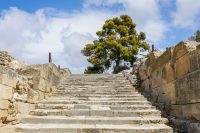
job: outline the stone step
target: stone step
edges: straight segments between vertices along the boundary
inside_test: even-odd
[[[70,86],[68,85],[73,86],[73,85],[76,86],[81,86],[79,85],[88,86],[95,85],[99,86],[103,86],[103,85],[107,86],[111,86],[124,87],[129,87],[132,85],[124,83],[120,82],[122,83],[116,82],[73,82],[75,83],[71,82],[63,82],[62,84],[65,86]]]
[[[119,106],[115,105],[101,105],[103,106],[98,105],[94,105],[80,104],[74,104],[76,105],[72,104],[42,104],[40,103],[36,105],[36,109],[94,109],[98,107],[101,108],[106,108],[112,110],[134,110],[138,109],[136,110],[152,109],[157,109],[153,106],[149,105],[117,105]]]
[[[118,78],[116,79],[125,78],[124,75],[120,74],[114,74],[116,75],[112,74],[113,75],[107,74],[83,74],[85,75],[79,74],[73,74],[66,78],[67,79],[75,79],[73,78],[78,79],[76,78],[81,79],[79,78],[88,79],[96,79],[94,78],[101,79],[111,79]]]
[[[73,75],[67,78],[62,80],[62,83],[58,87],[57,92],[53,93],[51,97],[36,104],[36,109],[30,112],[30,115],[22,116],[21,118],[22,124],[17,125],[15,129],[15,133],[85,133],[172,133],[172,128],[166,125],[167,119],[161,117],[161,112],[159,111],[147,101],[147,99],[136,90],[122,74],[118,75],[111,75],[99,74],[97,75]]]
[[[61,90],[67,90],[65,89],[70,90],[95,90],[110,91],[139,91],[137,90],[133,87],[99,87],[89,86],[91,87],[87,86],[86,87],[84,86],[76,86],[72,85],[72,86],[61,87],[57,88]]]
[[[65,90],[63,89],[76,90],[74,89],[81,90],[120,90],[118,91],[123,90],[121,91],[125,90],[129,90],[138,91],[133,87],[110,87],[112,86],[108,87],[98,86],[99,87],[89,86],[80,86],[70,85],[68,86],[59,86],[58,89]]]
[[[86,80],[88,79],[84,80],[86,79],[79,79],[77,80],[63,80],[62,82],[63,86],[66,82],[68,84],[72,83],[76,83],[74,84],[79,83],[98,83],[109,82],[107,83],[111,82],[115,82],[117,86],[118,85],[132,85],[128,82],[130,81],[126,79],[119,79],[121,80],[116,79],[108,80],[101,80],[97,79],[91,80],[93,79]],[[123,83],[125,84],[120,84]]]
[[[53,109],[55,110],[47,109],[36,109],[30,112],[30,115],[43,116],[51,115],[55,116],[59,115],[60,116],[96,116],[113,117],[131,117],[148,116],[155,116],[159,117],[161,116],[161,112],[157,110],[153,109],[137,110],[115,110],[103,109],[99,108],[101,109],[91,109],[93,110],[87,109],[76,109],[72,110],[64,109]]]
[[[64,84],[77,84],[81,83],[85,84],[86,83],[90,84],[99,83],[116,83],[118,85],[123,84],[124,85],[128,85],[129,83],[129,81],[125,79],[119,80],[114,79],[112,80],[90,80],[80,79],[76,79],[74,80],[65,80],[61,83]]]
[[[63,80],[64,82],[69,81],[73,82],[74,81],[89,81],[87,82],[98,81],[100,82],[105,81],[124,81],[128,78],[123,77],[119,78],[104,78],[106,77],[102,78],[95,77],[85,78],[80,78],[82,77],[78,78],[77,77],[75,78],[70,77],[68,78]]]
[[[134,87],[130,87],[124,88],[126,87],[122,88],[124,87],[99,87],[89,86],[91,87],[85,86],[87,87],[81,86],[68,86],[64,87],[60,87],[57,89],[66,90],[64,89],[71,90],[95,90],[110,91],[115,91],[113,90],[120,91],[137,91]]]
[[[58,91],[53,94],[64,94],[62,93],[66,94],[64,93],[69,94],[97,94],[102,95],[106,94],[113,95],[122,94],[120,95],[124,94],[122,95],[136,94],[136,95],[140,93],[136,92],[99,92],[85,91],[74,91],[68,92],[62,91]]]
[[[99,94],[72,94],[58,93],[57,94],[56,92],[51,95],[55,96],[53,95],[58,96],[69,96],[73,97],[71,96],[76,97],[98,97],[96,98],[101,97],[113,97],[111,98],[118,97],[140,97],[143,95],[139,94],[125,94],[127,95],[123,94],[116,94],[118,95],[114,94],[116,95],[110,94],[103,94],[105,95]]]
[[[136,93],[140,93],[138,91],[133,89],[125,90],[111,89],[107,90],[109,89],[105,90],[107,89],[82,89],[76,88],[70,89],[66,88],[64,89],[58,89],[57,91],[72,92],[78,92],[82,91],[91,92],[104,92],[108,93],[109,91],[110,93],[114,92],[112,93],[116,92],[120,92],[125,93],[125,92],[129,93],[133,93],[131,92]]]
[[[84,87],[67,87],[69,88],[65,87],[67,88],[64,87],[62,88],[58,88],[58,90],[62,90],[75,91],[73,90],[80,91],[87,91],[88,90],[95,91],[99,90],[97,91],[138,91],[134,88],[108,88],[110,87],[106,88],[98,88],[100,87],[96,88],[92,87],[88,88],[89,87],[85,88],[87,87],[83,88]]]
[[[119,106],[113,105],[109,107],[111,108],[109,109],[116,110],[139,110],[142,109],[140,110],[151,109],[155,109],[157,108],[151,105],[121,105]]]
[[[70,89],[72,88],[58,88],[57,92],[61,91],[68,92],[78,92],[82,91],[91,92],[107,92],[105,93],[112,92],[110,93],[115,92],[120,92],[125,93],[123,92],[132,93],[132,92],[135,93],[139,93],[137,90],[133,89],[126,89],[128,90],[124,89],[123,90],[121,89],[98,89],[94,88],[90,89],[74,88]]]
[[[88,85],[86,84],[92,85],[103,86],[101,84],[107,85],[108,87],[109,84],[112,85],[116,86],[114,85],[119,86],[117,85],[122,86],[128,86],[126,85],[130,86],[129,82],[127,81],[115,81],[117,80],[109,81],[97,81],[99,80],[95,81],[87,81],[81,80],[83,81],[79,80],[76,81],[77,80],[75,80],[73,81],[64,81],[63,80],[62,85],[77,85],[81,84]]]
[[[78,92],[93,93],[97,92],[102,93],[112,93],[110,94],[120,93],[124,94],[125,93],[137,93],[138,95],[138,91],[134,90],[107,90],[103,91],[105,90],[95,89],[86,89],[82,90],[78,89],[69,89],[71,90],[65,89],[58,89],[57,92],[73,92],[71,93]]]
[[[83,81],[92,82],[119,82],[119,83],[123,82],[128,83],[128,79],[127,81],[126,78],[116,79],[118,78],[114,79],[67,79],[63,81],[64,83],[67,82],[85,82]]]
[[[96,86],[88,85],[66,85],[62,83],[62,84],[57,87],[74,87],[85,88],[89,88],[93,87],[98,88],[110,88],[108,87],[113,88],[124,88],[122,89],[130,88],[134,88],[132,85],[128,84],[126,85],[124,84],[122,85],[123,84],[119,85],[116,84],[111,86],[107,85],[94,85]]]
[[[101,99],[106,98],[104,99],[112,98],[116,98],[120,99],[127,98],[134,98],[136,99],[143,98],[147,99],[142,95],[141,94],[127,95],[119,95],[121,94],[115,95],[111,95],[107,94],[105,95],[89,94],[59,94],[59,96],[55,95],[55,96],[48,97],[51,98],[92,98]],[[53,95],[55,94],[54,92]]]
[[[141,94],[139,92],[132,90],[126,90],[120,91],[122,90],[118,91],[120,90],[109,90],[105,91],[101,90],[79,90],[73,89],[75,90],[66,90],[68,89],[63,90],[65,89],[61,90],[60,89],[55,92],[60,93],[93,93],[91,94],[96,93],[100,93],[101,95],[101,93],[116,94],[120,93],[121,94]]]
[[[103,78],[96,77],[84,78],[80,77],[80,78],[75,77],[75,78],[70,77],[62,80],[65,81],[100,81],[98,82],[107,81],[116,81],[114,80],[119,81],[124,81],[128,78],[123,77],[117,78],[118,77],[114,78],[109,78],[101,77]]]
[[[63,85],[76,84],[84,83],[82,84],[88,84],[86,83],[90,84],[93,83],[91,84],[97,83],[107,83],[105,82],[107,81],[102,81],[96,80],[98,81],[91,81],[93,82],[89,81],[86,81],[82,80],[84,81],[79,80],[75,80],[73,81],[62,81],[62,84],[59,85]],[[116,83],[112,86],[134,86],[130,84],[128,80],[126,81],[120,81],[113,80],[113,81],[106,82],[108,83]],[[99,85],[97,84],[97,86],[101,86],[103,85]]]
[[[113,102],[112,101],[128,102],[135,101],[146,101],[146,99],[142,97],[132,98],[93,98],[95,97],[91,98],[81,98],[74,97],[70,98],[58,98],[60,99],[56,98],[49,98],[45,100],[43,100],[39,103],[47,102],[45,101],[53,102],[51,101],[55,102],[54,101],[58,103],[59,102],[63,103],[63,102],[67,101],[71,101],[73,103],[82,103],[87,102],[85,103],[90,102],[103,102],[103,103],[107,101],[109,102],[109,101]]]
[[[86,78],[90,78],[94,79],[95,77],[100,79],[105,78],[120,78],[125,76],[122,74],[73,74],[71,75],[66,79],[71,78],[83,78],[81,77]]]
[[[23,116],[21,117],[21,121],[22,123],[31,124],[39,124],[37,123],[43,124],[47,123],[48,124],[85,124],[111,124],[115,125],[134,124],[164,124],[168,122],[168,120],[164,118],[156,117],[88,117],[76,116],[72,117],[60,116]]]
[[[89,83],[85,82],[83,83],[63,83],[63,86],[67,86],[65,87],[70,86],[84,86],[82,87],[87,86],[94,86],[95,88],[96,84],[98,86],[105,86],[103,85],[108,86],[114,86],[118,84],[119,83],[97,83],[99,82],[95,83]],[[126,85],[128,86],[124,85],[120,85],[122,86],[116,86],[117,88],[124,87],[131,87],[131,85]],[[122,82],[121,84],[123,84]]]
[[[131,101],[136,100],[134,101],[141,100],[146,100],[146,98],[142,97],[137,97],[129,98],[125,97],[119,98],[104,98],[106,97],[101,98],[91,97],[92,98],[88,97],[51,97],[46,100],[68,100],[66,101],[70,100],[74,101],[75,100],[82,100],[86,101],[84,100],[93,101]]]
[[[73,100],[68,101],[64,100],[48,100],[44,101],[44,100],[38,103],[49,104],[80,104],[82,103],[90,105],[95,105],[93,104],[98,105],[151,105],[151,103],[145,100],[137,101],[132,100],[134,101],[85,101],[77,100],[71,101]]]
[[[103,124],[97,124],[99,125],[93,124],[51,124],[25,124],[21,125],[17,125],[15,131],[16,132],[31,133],[35,132],[33,133],[115,133],[113,132],[118,133],[172,133],[172,129],[169,127],[163,124],[153,124],[131,125],[129,124],[125,125],[121,125]]]

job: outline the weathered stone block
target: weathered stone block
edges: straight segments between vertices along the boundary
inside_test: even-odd
[[[150,74],[149,69],[146,65],[142,64],[144,65],[141,65],[139,69],[139,73],[141,80],[144,80],[148,78]]]
[[[175,73],[174,64],[170,62],[168,63],[166,63],[162,70],[162,80],[163,84],[169,83],[170,82],[174,80],[175,80]]]
[[[180,42],[176,47],[167,49],[162,55],[156,57],[153,52],[147,59],[145,63],[146,67],[151,69],[148,80],[142,80],[142,83],[144,94],[150,97],[150,100],[156,104],[159,107],[163,105],[170,108],[164,108],[170,115],[178,117],[182,119],[199,120],[200,114],[200,87],[199,89],[200,83],[200,47],[199,43],[191,41],[186,41],[184,42]],[[196,132],[196,130],[191,130],[192,132]]]
[[[169,62],[170,62],[171,58],[172,58],[172,54],[173,50],[172,48],[168,48],[164,53],[161,53],[163,54],[159,56],[157,60],[158,60],[158,63],[160,67],[164,65]]]
[[[195,104],[190,104],[176,105],[172,105],[171,108],[171,114],[180,118],[183,118],[192,120],[196,119],[194,120],[200,120],[200,103],[193,103]]]
[[[155,62],[156,59],[157,61],[157,58],[163,53],[160,51],[154,51],[150,53],[149,56],[149,57],[145,63],[147,66],[154,64],[152,63]]]
[[[150,88],[150,84],[149,79],[146,79],[143,83],[145,91],[148,92]]]
[[[2,123],[1,117],[2,118],[8,116],[8,110],[4,110],[6,109],[2,110],[0,108],[0,123]]]
[[[49,82],[42,78],[39,78],[39,81],[37,86],[38,90],[45,92],[47,92],[47,82]]]
[[[183,56],[177,60],[176,59],[176,64],[175,62],[176,66],[175,70],[176,72],[176,78],[179,78],[188,73],[190,68],[190,61],[189,54],[187,54]]]
[[[188,119],[191,119],[200,120],[200,103],[192,103],[194,104],[189,104],[183,105],[182,109],[183,111],[182,110],[183,114],[183,118],[184,117]]]
[[[163,86],[164,90],[164,91],[166,94],[167,98],[171,104],[175,104],[177,99],[176,96],[176,92],[175,83],[173,82],[169,82],[171,83],[166,84]]]
[[[158,96],[158,103],[167,103],[168,101],[166,94],[166,92],[164,92],[163,86],[161,86],[157,88]]]
[[[195,42],[185,41],[186,42],[181,42],[177,45],[175,47],[173,53],[174,57],[173,55],[174,60],[176,60],[180,58],[186,54],[186,53],[196,50],[196,46],[199,44]]]
[[[38,97],[39,99],[37,100],[41,100],[45,98],[45,92],[38,90],[37,93],[38,93]]]
[[[200,87],[199,89],[200,83],[200,70],[196,71],[194,72],[196,73],[192,73],[185,76],[181,78],[176,80],[175,84],[177,97],[177,103],[180,104],[190,103],[199,102],[200,100]]]
[[[0,133],[13,133],[14,131],[14,126],[12,125],[5,125],[7,126],[3,125],[5,126],[0,127]]]
[[[18,77],[11,77],[7,74],[0,74],[0,84],[6,85],[14,88],[15,86],[16,88],[17,78]]]
[[[26,103],[20,102],[18,102],[17,105],[18,112],[21,114],[29,114],[30,111],[35,109],[35,104]]]
[[[175,116],[181,118],[183,117],[183,112],[182,105],[171,105],[171,110],[170,114],[173,116]]]
[[[152,84],[152,88],[154,88],[158,87],[162,85],[162,80],[161,76],[162,78],[162,73],[161,69],[157,69],[157,70],[153,72],[151,76]]]
[[[0,109],[8,109],[8,108],[10,104],[11,103],[7,100],[0,100]]]
[[[7,99],[7,100],[12,98],[13,93],[13,89],[11,87],[0,84],[0,99]]]
[[[198,57],[199,55],[197,51],[193,51],[195,52],[190,53],[190,72],[192,72],[198,69],[199,67],[199,63],[198,65],[199,61],[198,63]]]
[[[158,101],[158,95],[159,97],[158,92],[158,88],[153,88],[151,91],[150,96],[151,94],[152,102],[157,103]]]
[[[200,133],[200,123],[191,123],[188,129],[188,133]]]
[[[151,72],[155,72],[158,68],[159,69],[160,66],[159,65],[158,60],[154,60],[156,61],[152,62],[151,67]]]

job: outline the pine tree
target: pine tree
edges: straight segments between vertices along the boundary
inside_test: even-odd
[[[96,32],[98,39],[93,41],[92,43],[86,45],[82,51],[83,54],[88,57],[88,62],[89,62],[94,66],[89,66],[85,71],[85,73],[102,73],[109,69],[111,67],[113,67],[113,73],[117,73],[123,70],[130,68],[133,64],[136,61],[138,52],[142,49],[145,50],[149,49],[149,45],[144,41],[146,37],[145,33],[143,32],[137,33],[135,29],[136,25],[128,15],[121,15],[121,16],[106,20],[101,30]]]

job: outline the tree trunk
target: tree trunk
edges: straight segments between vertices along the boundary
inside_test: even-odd
[[[113,73],[115,74],[119,72],[120,72],[120,58],[119,58],[115,60],[116,65],[115,65]]]

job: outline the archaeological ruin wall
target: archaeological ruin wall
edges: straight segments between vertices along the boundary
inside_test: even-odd
[[[56,91],[56,85],[61,81],[63,76],[64,77],[71,75],[69,69],[59,69],[55,64],[51,63],[34,65],[26,64],[16,59],[10,55],[6,52],[0,50],[0,132],[7,131],[8,129],[12,131],[12,128],[6,128],[6,124],[16,124],[20,121],[19,119],[21,114],[27,114],[35,108],[35,103],[41,100],[46,98],[52,94],[52,92]]]
[[[200,120],[200,47],[199,43],[192,41],[184,41],[173,47],[167,48],[165,52],[162,53],[158,51],[151,52],[149,56],[142,61],[139,65],[138,70],[138,74],[139,78],[141,85],[140,83],[139,91],[143,92],[146,97],[151,101],[166,114],[172,118],[175,117],[174,122],[178,119],[182,120],[190,121],[188,125],[184,127],[187,131],[191,130],[196,130],[193,128],[189,128],[195,126],[191,124],[197,124],[196,127],[200,128],[200,124],[198,123]],[[196,123],[191,123],[191,121],[198,122]],[[196,132],[192,131],[190,132]]]

